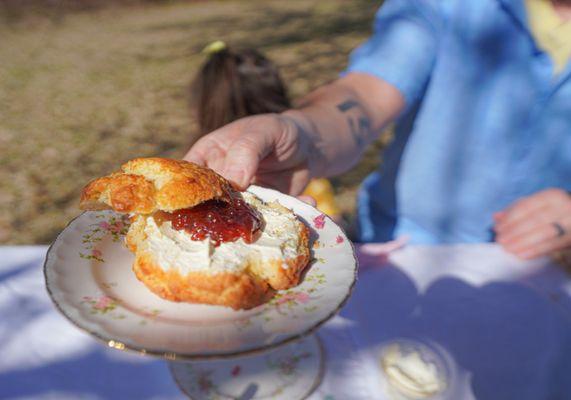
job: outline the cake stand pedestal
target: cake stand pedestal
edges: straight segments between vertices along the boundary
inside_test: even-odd
[[[300,340],[263,353],[220,360],[191,362],[185,361],[170,361],[169,366],[174,380],[183,393],[193,400],[220,400],[224,399],[249,400],[267,399],[278,400],[301,400],[307,398],[320,384],[323,374],[325,357],[322,345],[317,335],[312,335]]]

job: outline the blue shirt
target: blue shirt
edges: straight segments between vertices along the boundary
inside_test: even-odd
[[[383,166],[365,180],[359,195],[358,219],[362,241],[383,241],[407,234],[414,243],[480,242],[493,240],[493,213],[503,209],[518,199],[550,187],[571,188],[571,64],[559,75],[554,75],[554,67],[548,55],[537,46],[529,29],[524,0],[387,0],[376,16],[374,35],[351,55],[348,71],[372,74],[394,85],[405,97],[406,110],[397,122],[394,141],[385,152]]]

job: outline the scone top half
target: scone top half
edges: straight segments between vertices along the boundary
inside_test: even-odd
[[[83,190],[80,202],[80,208],[84,210],[97,210],[112,209],[118,212],[134,214],[151,214],[157,211],[171,212],[176,210],[193,207],[208,200],[229,200],[233,189],[230,183],[210,169],[188,162],[159,158],[137,158],[122,165],[120,171],[111,174],[91,181]]]
[[[258,240],[248,245],[240,240],[215,247],[208,241],[194,242],[182,231],[175,231],[169,223],[162,223],[152,216],[158,212],[171,212],[194,207],[210,200],[233,201],[238,194],[229,182],[211,170],[188,162],[156,158],[133,159],[123,165],[120,171],[90,182],[82,193],[81,208],[92,210],[110,209],[132,215],[132,223],[126,238],[127,247],[137,255],[132,267],[138,279],[159,296],[169,300],[223,305],[238,309],[252,308],[268,300],[276,290],[281,290],[297,285],[310,257],[308,228],[288,209],[276,203],[265,203],[250,193],[243,198],[264,217],[264,228]]]

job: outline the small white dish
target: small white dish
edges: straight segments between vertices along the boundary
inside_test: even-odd
[[[236,311],[226,307],[173,302],[162,299],[151,292],[137,279],[131,269],[134,255],[125,248],[123,237],[128,227],[127,217],[109,211],[85,212],[70,223],[58,237],[49,249],[44,268],[47,289],[56,307],[76,326],[101,340],[110,347],[163,357],[169,359],[186,359],[190,360],[229,357],[264,351],[301,338],[311,333],[337,313],[348,298],[356,279],[357,265],[353,247],[341,229],[330,219],[311,206],[295,198],[270,189],[253,186],[247,189],[265,201],[279,201],[282,205],[291,209],[311,228],[314,260],[308,269],[302,283],[296,287],[280,292],[268,303],[248,311]]]
[[[379,356],[379,366],[381,373],[381,382],[382,390],[389,400],[441,400],[455,397],[450,397],[452,383],[455,379],[455,371],[451,357],[437,344],[423,340],[418,340],[411,338],[402,338],[383,343],[378,350]]]

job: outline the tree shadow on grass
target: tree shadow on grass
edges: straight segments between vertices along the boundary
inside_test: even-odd
[[[279,7],[263,4],[259,7],[232,15],[219,15],[208,18],[157,24],[145,28],[142,32],[149,33],[170,31],[188,32],[190,37],[171,43],[176,48],[185,48],[184,53],[179,54],[180,57],[199,53],[206,43],[216,39],[226,40],[239,47],[251,47],[267,50],[271,48],[307,42],[315,40],[328,41],[334,38],[348,34],[365,34],[370,32],[374,13],[380,2],[353,1],[339,4],[337,9],[332,12],[319,12],[312,8],[304,10],[284,10]],[[196,36],[195,32],[201,32],[200,36]],[[186,42],[186,47],[180,45]]]

